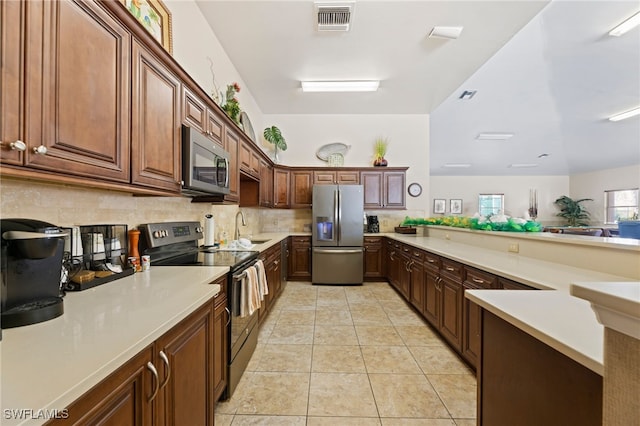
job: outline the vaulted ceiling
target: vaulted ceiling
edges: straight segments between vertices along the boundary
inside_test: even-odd
[[[609,37],[608,31],[640,9],[637,1],[423,1],[357,0],[349,33],[316,32],[313,0],[270,1],[242,1],[195,0],[264,114],[431,114],[431,174],[440,175],[563,175],[640,163],[640,116],[616,123],[607,121],[609,115],[640,106],[640,27],[621,37]],[[381,79],[380,90],[369,93],[302,93],[300,80],[339,80]],[[461,36],[456,40],[427,38],[433,26],[464,26]],[[480,132],[506,132],[514,135],[509,141],[479,141],[475,139]],[[457,99],[463,90],[477,90],[471,101]],[[470,164],[465,168],[445,168],[447,163]],[[511,164],[537,165],[533,167],[515,168]]]

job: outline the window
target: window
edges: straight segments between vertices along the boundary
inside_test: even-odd
[[[479,194],[479,214],[482,216],[487,216],[502,213],[504,208],[504,194]]]
[[[638,205],[639,193],[638,189],[628,189],[626,190],[617,190],[605,191],[605,223],[610,224],[618,223],[621,220],[626,220],[637,219],[638,213]]]

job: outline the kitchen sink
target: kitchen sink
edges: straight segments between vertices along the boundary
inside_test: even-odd
[[[265,243],[272,240],[269,239],[265,240],[259,240],[261,239],[255,240],[257,239],[252,239],[251,242],[253,244],[261,244]]]

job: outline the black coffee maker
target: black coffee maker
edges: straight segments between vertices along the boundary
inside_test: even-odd
[[[367,232],[370,233],[378,233],[380,232],[379,228],[379,224],[378,217],[374,215],[369,215],[371,216],[367,216]]]
[[[1,281],[1,319],[0,326],[5,329],[42,322],[63,315],[63,300],[60,286],[64,251],[64,237],[68,234],[60,228],[46,222],[29,219],[0,219],[1,251],[0,265]]]

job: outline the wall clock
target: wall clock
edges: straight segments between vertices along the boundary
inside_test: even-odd
[[[414,197],[420,196],[422,192],[422,188],[420,184],[415,182],[411,183],[408,187],[408,194]]]

